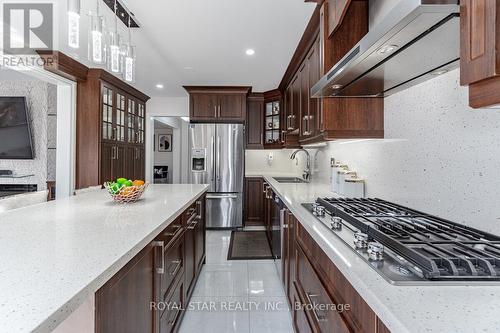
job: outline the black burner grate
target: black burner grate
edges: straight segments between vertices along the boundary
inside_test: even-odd
[[[320,198],[316,201],[325,207],[330,214],[340,217],[357,229],[367,234],[371,239],[379,242],[421,269],[426,278],[436,280],[500,280],[500,237],[434,216],[379,199],[354,199]]]

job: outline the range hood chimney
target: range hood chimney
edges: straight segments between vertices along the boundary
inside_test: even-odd
[[[459,10],[458,0],[401,0],[385,17],[381,22],[374,27],[335,65],[311,89],[311,96],[316,98],[327,97],[384,97],[429,79],[436,75],[442,74],[458,67],[459,63],[459,47],[460,43]]]

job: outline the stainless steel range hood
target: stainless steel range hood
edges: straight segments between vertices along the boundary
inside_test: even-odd
[[[457,0],[401,0],[386,16],[382,21],[370,30],[368,34],[310,89],[312,97],[384,97],[424,81],[434,76],[458,67],[459,59],[459,6]]]

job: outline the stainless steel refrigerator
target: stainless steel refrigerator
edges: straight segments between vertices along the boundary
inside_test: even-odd
[[[240,124],[189,124],[189,182],[195,184],[210,184],[207,195],[206,208],[206,218],[207,228],[231,228],[242,227],[244,160],[244,126]]]

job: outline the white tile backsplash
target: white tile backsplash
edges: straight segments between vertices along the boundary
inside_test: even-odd
[[[303,169],[300,163],[297,164],[298,161],[292,161],[290,157],[294,150],[289,149],[277,150],[272,150],[267,149],[263,150],[245,150],[245,170],[246,174],[281,174],[300,175]],[[272,161],[268,158],[271,153],[272,155]]]
[[[317,180],[329,181],[330,173],[330,157],[334,157],[358,172],[359,176],[366,179],[366,196],[385,199],[500,235],[500,176],[500,109],[472,109],[468,107],[468,88],[459,86],[459,71],[456,70],[391,96],[385,99],[385,140],[345,140],[330,142],[326,148],[318,150],[315,167]]]

